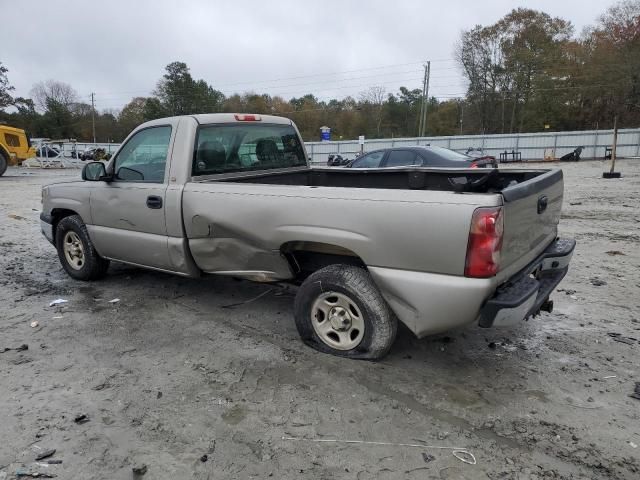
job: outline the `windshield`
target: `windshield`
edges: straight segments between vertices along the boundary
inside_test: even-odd
[[[307,164],[302,144],[292,125],[253,124],[237,124],[205,126],[199,129],[194,156],[192,174],[194,176],[254,170],[262,170],[306,166]]]
[[[442,158],[453,161],[469,161],[473,160],[473,158],[465,154],[460,153],[446,148],[435,146],[431,146],[427,148]]]

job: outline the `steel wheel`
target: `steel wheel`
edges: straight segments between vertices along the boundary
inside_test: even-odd
[[[320,295],[313,304],[311,311],[311,319],[314,330],[320,339],[330,347],[340,350],[351,350],[358,346],[364,337],[365,327],[364,318],[356,303],[343,293],[333,292],[325,292]]]
[[[65,235],[63,241],[64,254],[69,266],[76,270],[82,269],[85,260],[84,255],[84,247],[80,238],[76,232],[72,231],[68,231]]]

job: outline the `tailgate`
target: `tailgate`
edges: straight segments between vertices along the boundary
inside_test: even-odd
[[[557,236],[557,226],[560,219],[563,195],[563,172],[559,169],[555,169],[516,185],[508,187],[501,192],[504,200],[504,233],[500,267],[497,277],[500,282],[504,281],[532,262]]]

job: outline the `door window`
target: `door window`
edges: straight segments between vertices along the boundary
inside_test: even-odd
[[[171,126],[160,126],[142,130],[137,133],[124,145],[115,158],[115,180],[122,181],[137,182],[160,183],[164,182],[168,150],[171,133]]]
[[[357,159],[352,163],[351,168],[378,168],[383,157],[385,152],[383,151],[376,151],[363,156]]]
[[[417,162],[417,157],[415,153],[411,151],[407,150],[392,150],[387,158],[386,165],[388,167],[394,167],[415,165]]]

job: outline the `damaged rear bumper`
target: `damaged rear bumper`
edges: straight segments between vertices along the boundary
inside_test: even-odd
[[[576,243],[574,239],[556,239],[540,256],[524,269],[499,288],[494,296],[488,300],[482,308],[479,323],[481,327],[494,327],[514,325],[532,315],[536,315],[541,310],[551,311],[553,303],[548,300],[550,295],[566,274]]]

